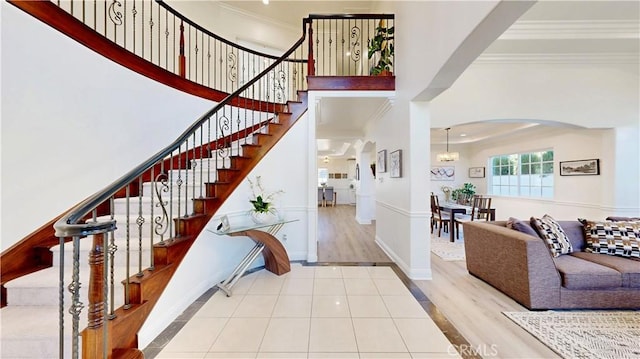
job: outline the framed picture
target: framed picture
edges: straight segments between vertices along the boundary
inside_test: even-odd
[[[442,167],[436,166],[431,168],[431,180],[436,181],[455,181],[455,166],[448,166]]]
[[[600,175],[599,159],[588,159],[586,160],[561,161],[559,164],[560,170],[560,176],[570,176],[593,175]]]
[[[402,150],[397,150],[395,151],[390,153],[390,177],[394,178],[398,178],[402,177]]]
[[[473,167],[469,168],[469,178],[484,178],[485,176],[485,167]]]
[[[377,165],[376,163],[377,171],[378,173],[382,173],[387,172],[386,164],[387,150],[382,150],[377,153]]]

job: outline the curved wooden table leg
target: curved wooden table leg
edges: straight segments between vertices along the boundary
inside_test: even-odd
[[[263,243],[265,247],[262,252],[265,263],[265,268],[275,274],[280,275],[284,274],[290,271],[290,263],[287,252],[279,240],[269,233],[258,230],[245,230],[247,231],[235,232],[228,235],[233,236],[246,236],[257,242]]]

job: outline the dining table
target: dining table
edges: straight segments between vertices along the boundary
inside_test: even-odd
[[[472,208],[471,206],[450,202],[446,202],[439,205],[441,211],[449,212],[450,216],[449,230],[450,238],[450,242],[455,242],[455,214],[464,214],[471,213]],[[490,214],[489,217],[490,220],[495,220],[495,208],[490,208],[489,211]]]

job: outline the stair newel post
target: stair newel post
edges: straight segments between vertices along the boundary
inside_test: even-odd
[[[184,27],[183,22],[181,19],[180,28],[179,55],[179,75],[183,78],[185,78],[186,74],[186,61],[184,45]]]
[[[307,75],[310,76],[315,76],[315,64],[314,60],[313,41],[313,24],[312,20],[309,20],[308,23],[309,27],[308,32],[308,49]]]
[[[110,357],[111,353],[111,347],[108,334],[109,330],[108,324],[111,322],[105,322],[108,313],[107,296],[107,277],[108,273],[106,269],[108,259],[107,242],[109,235],[106,233],[100,233],[93,236],[92,248],[89,254],[89,265],[90,273],[88,289],[88,305],[87,309],[88,321],[87,328],[82,332],[83,356],[89,358]]]

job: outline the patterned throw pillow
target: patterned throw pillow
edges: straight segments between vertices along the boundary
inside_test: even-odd
[[[541,218],[531,217],[531,226],[537,231],[539,236],[546,242],[553,257],[557,257],[561,255],[571,253],[573,250],[572,244],[564,231],[555,219],[548,215],[545,215]]]
[[[582,218],[580,221],[584,227],[586,242],[586,251],[594,253],[599,253],[625,257],[633,257],[640,258],[640,221],[625,221],[621,222],[607,221],[589,221]]]

